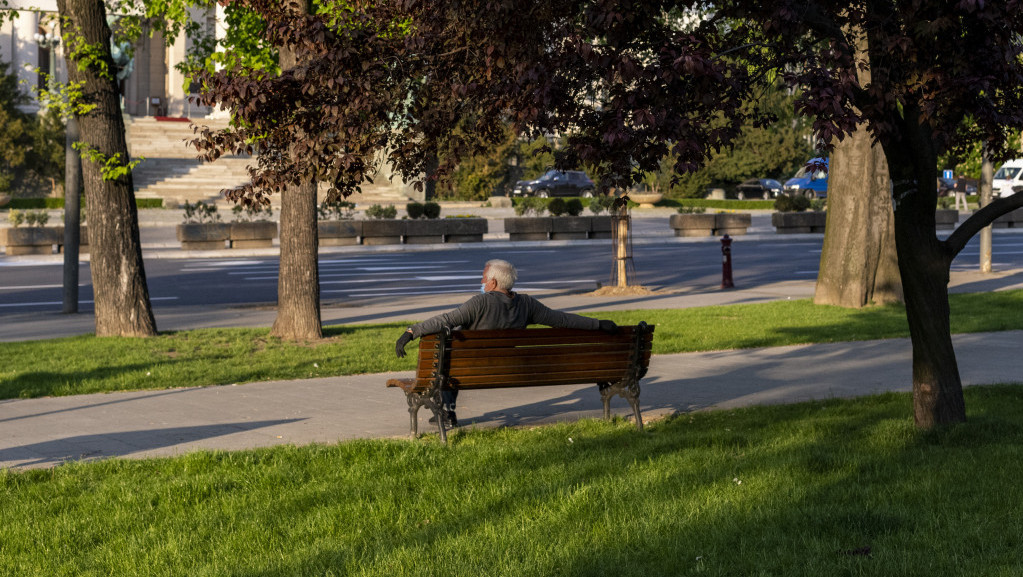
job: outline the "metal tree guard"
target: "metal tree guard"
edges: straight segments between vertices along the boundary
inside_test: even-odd
[[[635,283],[635,270],[632,255],[631,230],[631,218],[628,208],[628,196],[623,196],[615,200],[612,206],[612,233],[614,256],[614,263],[611,276],[611,286],[627,287]]]

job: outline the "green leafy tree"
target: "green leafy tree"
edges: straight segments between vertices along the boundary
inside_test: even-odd
[[[30,117],[20,111],[17,107],[28,102],[28,98],[18,87],[17,77],[9,73],[9,64],[0,60],[0,124],[3,128],[0,132],[0,193],[5,193],[10,191],[15,179],[15,174],[25,163],[25,153],[30,141]]]
[[[17,106],[30,104],[29,96],[19,89],[17,76],[9,73],[9,63],[0,62],[0,125],[3,129],[0,133],[0,192],[23,192],[29,190],[46,190],[55,191],[64,178],[64,127],[58,108],[48,107],[38,114],[24,113]]]

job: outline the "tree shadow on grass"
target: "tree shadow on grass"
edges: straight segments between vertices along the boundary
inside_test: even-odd
[[[305,419],[281,419],[277,420],[226,423],[222,424],[127,431],[73,436],[0,449],[0,463],[9,463],[18,468],[31,468],[48,467],[67,462],[126,456],[243,432],[293,423]]]
[[[914,432],[903,394],[884,396],[866,403],[842,401],[813,402],[765,411],[755,408],[667,420],[645,435],[630,429],[557,428],[536,432],[536,440],[572,434],[575,443],[538,442],[538,451],[527,444],[508,447],[497,460],[472,453],[500,432],[482,430],[455,440],[454,448],[425,449],[418,467],[380,464],[378,493],[351,497],[374,503],[391,499],[384,479],[401,478],[400,486],[416,487],[429,494],[411,502],[384,528],[360,517],[337,519],[352,538],[320,539],[299,556],[269,554],[272,562],[244,559],[233,574],[239,577],[359,572],[365,574],[412,575],[488,574],[493,575],[650,575],[679,574],[764,575],[915,574],[926,557],[929,572],[955,574],[968,562],[978,574],[1019,565],[1016,538],[998,538],[1015,513],[1004,506],[1005,490],[1015,487],[1011,473],[994,477],[977,474],[1004,468],[950,464],[970,454],[981,456],[1021,440],[1020,396],[1009,407],[995,399],[973,416],[977,423],[935,433]],[[289,527],[314,514],[300,500],[287,498],[272,512],[290,519]],[[344,491],[342,487],[327,487],[314,501],[321,503]],[[442,487],[430,488],[440,475]]]

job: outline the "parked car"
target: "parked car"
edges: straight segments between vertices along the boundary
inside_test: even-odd
[[[822,199],[827,198],[828,173],[829,159],[817,157],[809,160],[792,178],[785,182],[784,189],[788,195],[803,195],[813,199],[818,198]]]
[[[1013,187],[1023,186],[1023,159],[1015,159],[1005,163],[998,169],[994,175],[992,186],[992,197],[1007,197],[1014,193]]]
[[[738,199],[769,199],[778,197],[783,191],[783,186],[778,180],[763,178],[758,179],[749,179],[736,186],[736,195]]]
[[[956,178],[949,178],[939,177],[937,185],[938,190],[937,191],[939,196],[952,196],[955,191]],[[967,179],[966,192],[969,195],[974,195],[978,193],[978,184],[976,180]]]
[[[593,197],[595,184],[583,171],[564,171],[550,170],[539,178],[534,180],[516,182],[512,192],[513,197],[535,196],[543,198],[559,196],[570,196]]]

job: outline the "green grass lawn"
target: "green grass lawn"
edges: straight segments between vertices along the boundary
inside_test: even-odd
[[[51,340],[4,343],[0,348],[0,399],[238,383],[394,371],[412,370],[415,362],[414,344],[405,360],[394,357],[394,342],[408,323],[327,327],[322,342],[289,344],[267,336],[267,329],[210,329],[164,333],[154,338],[143,339],[84,336]],[[682,309],[609,312],[591,315],[630,325],[644,320],[657,326],[654,341],[654,354],[904,337],[909,335],[903,306],[891,306],[854,309],[813,305],[808,299],[745,305],[720,306]],[[1023,291],[950,295],[953,333],[1023,329]]]
[[[626,421],[587,421],[528,429],[459,430],[445,447],[433,436],[417,441],[381,440],[224,453],[201,452],[174,459],[109,460],[23,473],[0,472],[0,575],[33,576],[131,575],[248,577],[353,575],[624,576],[679,575],[746,576],[1013,576],[1023,574],[1023,487],[1017,477],[1023,444],[1023,387],[994,386],[967,388],[968,423],[924,433],[913,428],[908,394],[690,414],[650,423],[643,433]]]

